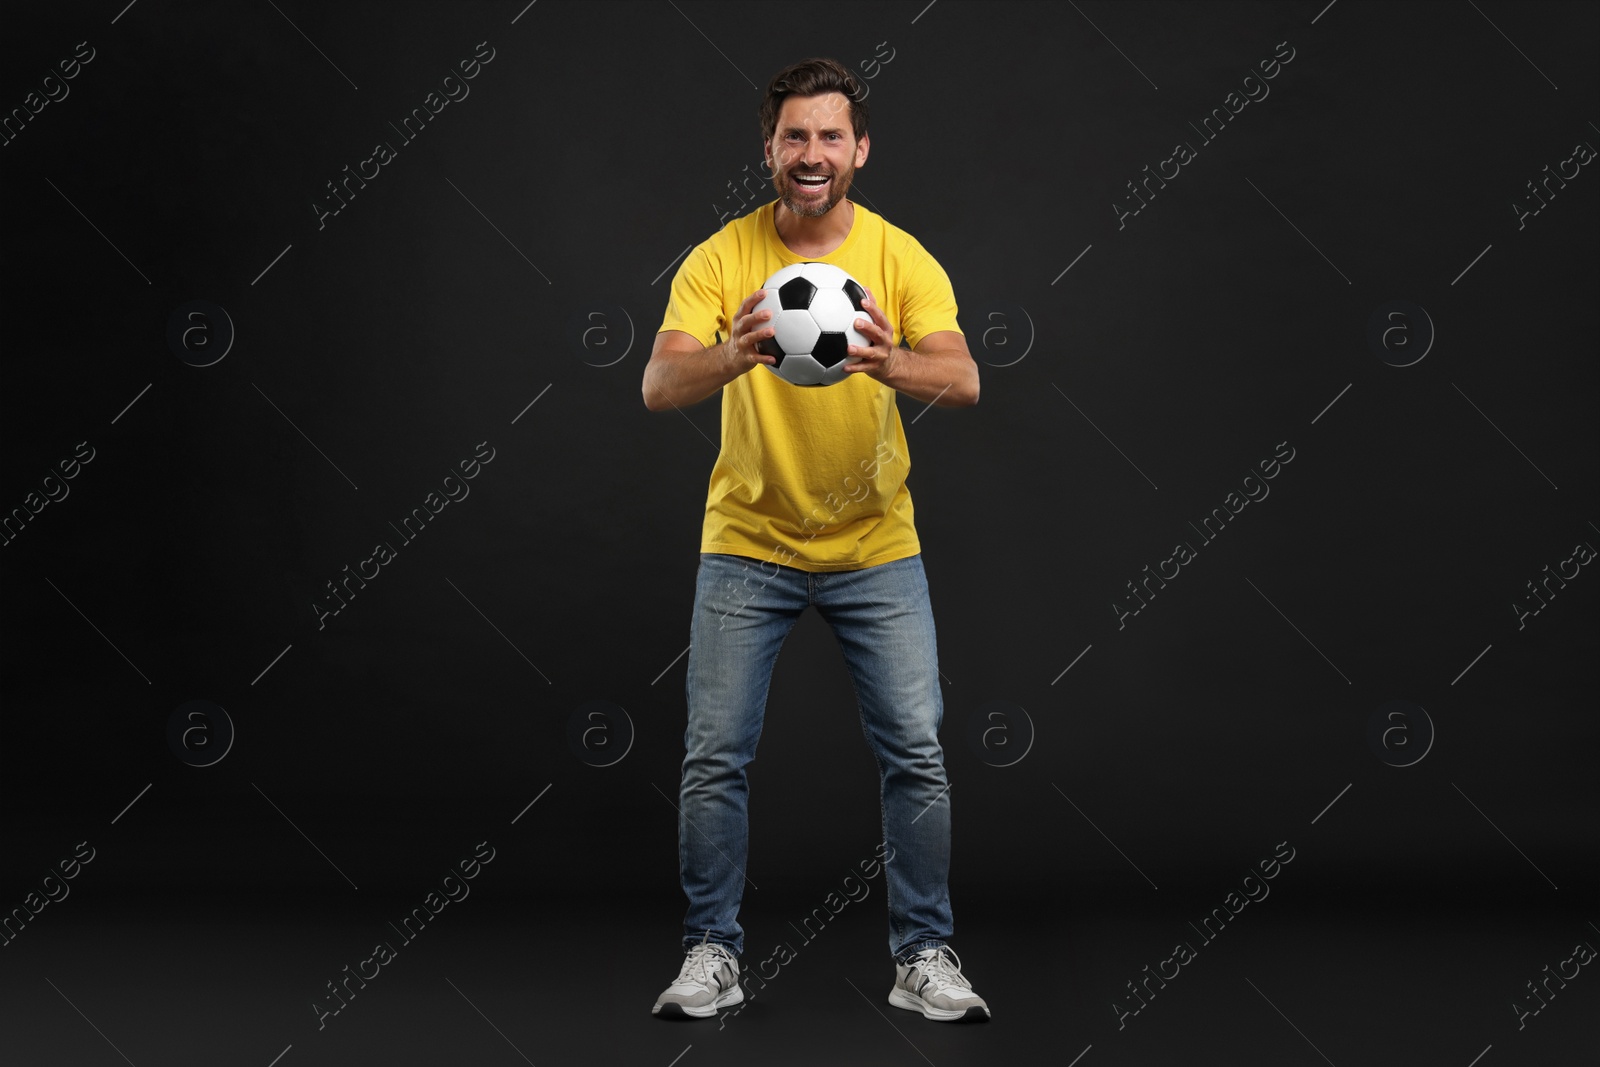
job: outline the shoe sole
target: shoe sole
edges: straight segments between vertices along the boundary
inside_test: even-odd
[[[963,1009],[940,1009],[928,1004],[921,998],[897,986],[890,993],[888,1001],[891,1005],[902,1009],[920,1012],[923,1016],[933,1021],[950,1022],[985,1022],[990,1020],[991,1016],[987,1007],[974,1006]]]
[[[659,1003],[652,1007],[652,1014],[659,1018],[692,1018],[697,1019],[714,1017],[719,1009],[743,1002],[744,998],[741,986],[736,986],[709,1004],[697,1007],[687,1007],[675,1002]]]

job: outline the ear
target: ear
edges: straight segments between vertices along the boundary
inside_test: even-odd
[[[870,138],[865,135],[858,140],[856,148],[855,168],[859,168],[866,162],[870,148]]]

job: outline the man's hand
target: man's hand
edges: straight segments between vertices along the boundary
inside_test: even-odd
[[[742,303],[735,313],[729,337],[723,348],[725,358],[734,376],[745,373],[757,364],[776,364],[776,358],[759,353],[755,347],[760,341],[774,336],[775,330],[767,325],[773,314],[769,309],[757,313],[752,310],[766,295],[766,290],[757,290]]]
[[[976,404],[979,392],[978,369],[958,331],[939,331],[923,337],[914,350],[895,346],[896,329],[869,290],[863,300],[863,311],[871,320],[856,319],[855,328],[872,342],[866,346],[847,345],[846,373],[863,373],[891,388],[926,403],[943,407],[962,407]]]
[[[846,373],[863,373],[885,384],[892,384],[890,380],[898,369],[900,351],[894,344],[895,328],[868,289],[863,300],[863,313],[870,316],[870,320],[857,319],[854,325],[871,343],[867,347],[847,345],[847,355],[854,362],[846,362],[843,367]]]

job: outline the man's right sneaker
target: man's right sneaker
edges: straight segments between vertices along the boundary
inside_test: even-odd
[[[652,1014],[661,1017],[681,1017],[704,1018],[715,1016],[720,1008],[740,1003],[745,999],[738,978],[739,965],[736,959],[723,945],[708,942],[709,933],[706,941],[689,949],[677,978],[660,996],[652,1009]]]

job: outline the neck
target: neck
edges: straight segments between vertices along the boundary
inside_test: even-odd
[[[788,246],[806,248],[826,247],[830,251],[840,245],[848,236],[853,225],[855,206],[847,199],[843,199],[824,215],[815,217],[795,215],[779,198],[774,207],[774,224],[780,238]]]

